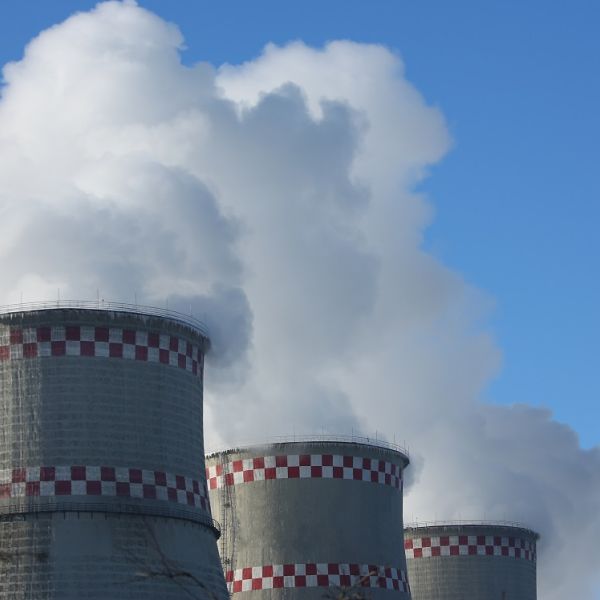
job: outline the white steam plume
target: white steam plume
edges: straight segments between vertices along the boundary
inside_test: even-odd
[[[297,43],[281,48],[269,45],[257,60],[238,66],[184,68],[178,54],[183,41],[177,29],[132,3],[107,2],[45,32],[30,43],[22,61],[6,65],[0,107],[0,301],[53,299],[59,287],[64,298],[95,298],[97,288],[105,298],[178,307],[207,319],[215,347],[207,378],[207,438],[210,444],[233,444],[281,434],[360,431],[404,438],[413,452],[412,483],[407,500],[407,515],[421,518],[480,518],[521,520],[541,532],[540,597],[546,600],[594,597],[600,561],[600,448],[582,451],[574,431],[553,421],[547,412],[525,406],[493,407],[480,402],[483,388],[499,367],[499,352],[481,323],[490,301],[422,250],[421,240],[433,212],[414,187],[450,147],[442,114],[428,105],[404,76],[401,60],[384,48],[337,41],[318,51]]]

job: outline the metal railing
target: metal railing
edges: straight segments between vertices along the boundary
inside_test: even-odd
[[[204,337],[209,338],[209,333],[207,325],[192,315],[188,315],[174,310],[145,305],[108,301],[101,299],[93,301],[79,300],[66,300],[61,299],[54,301],[22,302],[17,304],[5,305],[0,305],[0,315],[4,315],[28,311],[45,310],[77,309],[121,312],[144,316],[155,316],[165,318],[196,329]]]
[[[446,521],[436,520],[431,521],[415,521],[404,524],[405,530],[410,529],[441,528],[452,528],[469,526],[478,527],[507,527],[519,529],[529,532],[537,536],[537,533],[521,522],[508,520],[450,520]]]
[[[401,453],[409,458],[409,451],[405,448],[395,443],[389,442],[378,437],[369,437],[352,434],[329,434],[297,435],[293,434],[291,435],[270,437],[261,442],[253,442],[241,444],[237,444],[233,447],[217,447],[206,454],[209,457],[220,454],[227,451],[234,451],[239,449],[254,448],[262,447],[267,445],[276,444],[304,442],[308,443],[312,442],[331,443],[352,443],[372,446]]]

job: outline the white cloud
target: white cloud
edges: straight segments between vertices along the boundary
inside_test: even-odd
[[[205,317],[212,329],[215,351],[208,373],[208,444],[236,443],[290,433],[361,431],[405,439],[413,452],[412,485],[407,498],[407,515],[421,518],[487,518],[523,520],[541,532],[540,597],[549,600],[568,597],[591,598],[599,560],[600,450],[582,451],[572,430],[553,422],[547,412],[524,406],[497,408],[480,403],[483,388],[499,367],[500,353],[481,323],[492,303],[421,249],[421,240],[433,210],[414,187],[451,146],[443,118],[405,78],[400,58],[381,47],[338,41],[316,50],[297,42],[285,47],[268,46],[262,56],[242,65],[182,67],[178,56],[182,38],[175,28],[134,4],[105,3],[45,32],[31,42],[22,61],[5,67],[0,112],[0,300],[54,299],[58,287],[63,297],[95,298],[97,288],[105,298],[179,306]]]

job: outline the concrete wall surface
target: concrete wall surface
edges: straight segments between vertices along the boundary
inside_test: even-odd
[[[223,599],[226,595],[224,578],[213,579],[220,568],[216,543],[218,535],[211,516],[206,485],[202,425],[203,355],[209,341],[196,329],[174,319],[133,313],[71,308],[0,314],[0,584],[0,599],[19,598],[71,600],[85,598],[141,598],[140,585],[144,588],[143,598],[190,597],[183,591],[169,592],[160,575],[131,587],[115,583],[134,573],[130,553],[140,555],[143,544],[148,548],[147,563],[155,564],[152,530],[160,531],[159,546],[168,545],[168,559],[199,574],[210,574],[211,592]]]
[[[490,524],[449,524],[424,527],[408,527],[405,531],[405,547],[410,585],[414,600],[535,600],[537,596],[536,587],[536,548],[537,534],[525,528]]]
[[[219,547],[230,591],[241,598],[295,598],[318,599],[336,594],[337,589],[356,586],[360,593],[374,599],[409,597],[404,556],[402,549],[403,532],[402,513],[402,472],[408,463],[407,457],[399,452],[365,444],[320,441],[316,442],[293,442],[232,450],[207,457],[207,476],[213,513],[221,524],[222,534]]]

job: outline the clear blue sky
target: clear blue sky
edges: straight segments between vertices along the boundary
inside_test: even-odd
[[[598,371],[600,326],[599,237],[600,206],[599,149],[600,129],[600,3],[594,0],[566,2],[499,0],[420,0],[235,1],[143,0],[139,3],[179,25],[188,41],[184,61],[237,62],[254,57],[266,43],[300,39],[315,46],[337,37],[384,44],[398,51],[406,61],[408,76],[429,101],[439,106],[447,117],[456,146],[423,186],[437,209],[437,217],[427,236],[427,248],[495,299],[497,305],[490,322],[504,354],[504,369],[488,391],[488,399],[500,403],[523,402],[551,407],[558,419],[574,426],[585,447],[600,443],[600,387]],[[20,58],[24,44],[42,29],[96,3],[84,0],[4,0],[0,5],[0,63]]]

